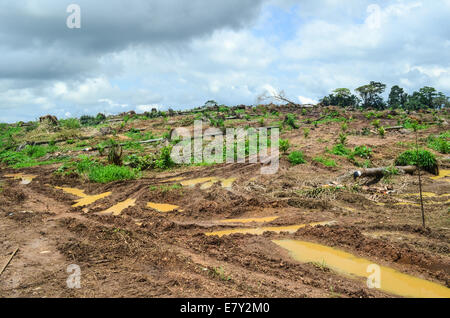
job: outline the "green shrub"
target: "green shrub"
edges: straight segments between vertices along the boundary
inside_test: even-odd
[[[289,162],[294,165],[305,164],[306,162],[306,160],[304,158],[304,154],[300,151],[293,151],[288,157]]]
[[[285,153],[289,150],[290,146],[289,140],[287,139],[280,139],[279,143],[279,147],[282,152]]]
[[[449,133],[445,133],[438,136],[436,136],[432,135],[428,137],[428,147],[437,151],[443,154],[449,154],[450,152],[450,138]]]
[[[154,163],[155,167],[163,170],[168,169],[174,166],[175,164],[172,159],[171,156],[172,146],[166,146],[161,149],[158,159],[156,159]]]
[[[378,130],[379,135],[383,138],[385,137],[385,132],[386,132],[384,127],[379,127]]]
[[[294,115],[292,114],[287,114],[285,118],[285,123],[289,126],[294,129],[298,129],[299,127],[296,123],[296,119]]]
[[[365,159],[370,159],[372,155],[372,149],[366,146],[359,146],[354,149],[353,154],[356,156],[358,156]]]
[[[432,153],[426,150],[420,149],[418,151],[413,149],[404,152],[396,159],[395,164],[397,166],[406,166],[413,165],[421,167],[424,170],[437,175],[439,174],[439,170],[436,158]]]
[[[135,154],[133,154],[126,157],[125,161],[125,165],[127,165],[133,168],[137,169],[141,171],[148,169],[153,166],[154,162],[153,157],[149,155],[143,156],[139,156]]]
[[[352,152],[351,150],[347,148],[342,143],[340,144],[335,145],[331,151],[332,154],[340,156],[349,156]]]

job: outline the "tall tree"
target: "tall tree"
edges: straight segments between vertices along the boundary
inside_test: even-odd
[[[403,91],[405,90],[397,85],[396,85],[391,88],[391,91],[389,95],[388,103],[389,107],[393,109],[404,108],[408,98],[408,94]]]
[[[380,82],[371,81],[370,84],[362,86],[356,89],[360,96],[363,102],[363,107],[367,108],[384,109],[386,105],[385,104],[381,95],[386,89],[386,85]]]

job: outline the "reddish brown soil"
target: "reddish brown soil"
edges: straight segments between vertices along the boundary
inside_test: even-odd
[[[418,193],[417,176],[395,176],[390,184],[378,183],[371,185],[367,179],[359,181],[363,186],[352,192],[353,180],[340,181],[349,189],[313,197],[306,196],[301,190],[326,184],[354,167],[347,160],[337,158],[340,167],[328,168],[316,163],[292,167],[283,157],[278,174],[271,176],[259,175],[259,164],[233,165],[180,169],[170,173],[150,173],[143,179],[102,185],[54,175],[55,165],[19,170],[39,176],[28,185],[20,185],[18,180],[4,179],[0,196],[0,267],[15,249],[20,249],[0,278],[0,297],[394,297],[383,292],[367,288],[364,280],[341,276],[329,269],[312,264],[302,264],[292,259],[287,252],[272,243],[272,239],[289,238],[315,242],[338,248],[400,271],[450,287],[449,231],[450,226],[448,198],[426,198],[427,229],[422,229],[420,208],[415,206],[398,206],[399,193]],[[264,226],[292,225],[335,220],[337,225],[303,228],[294,233],[254,235],[206,236],[204,232],[239,227],[256,227],[257,224],[225,224],[218,221],[228,218],[260,217],[275,216],[280,217]],[[375,148],[375,164],[381,165],[392,161],[400,149],[397,141],[411,141],[414,136],[390,132],[385,140],[378,137],[349,137],[349,146],[364,144]],[[168,179],[179,176],[189,179],[211,176],[223,178],[236,177],[232,190],[222,189],[218,183],[206,191],[198,187],[169,190],[158,189],[151,191],[148,187],[172,184]],[[58,190],[53,186],[67,186],[83,189],[88,195],[112,191],[111,195],[83,208],[71,208],[76,197]],[[305,139],[301,131],[292,131],[282,137],[290,139],[294,147],[306,150],[309,159],[320,153],[327,144]],[[427,174],[424,178],[424,190],[441,195],[450,193],[450,183],[444,180],[431,180]],[[95,214],[129,198],[136,198],[136,205],[124,210],[120,216],[100,216]],[[70,289],[66,287],[67,267],[72,263],[81,267],[81,289]],[[315,137],[330,140],[328,144],[333,144],[339,125],[323,127],[311,132]],[[167,203],[180,206],[181,211],[162,213],[146,208],[147,202]],[[359,129],[368,123],[352,122],[350,129]],[[1,176],[15,171],[4,167],[0,172]],[[388,187],[398,192],[386,194]],[[414,197],[408,201],[419,202]],[[380,207],[377,202],[386,203]]]

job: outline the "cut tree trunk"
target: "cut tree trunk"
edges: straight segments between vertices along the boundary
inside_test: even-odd
[[[355,179],[359,177],[372,177],[381,176],[385,175],[385,174],[389,167],[383,167],[381,168],[377,168],[365,169],[357,171],[354,172],[353,175]],[[396,169],[405,173],[409,173],[410,174],[414,173],[417,169],[417,167],[415,166],[397,166]]]

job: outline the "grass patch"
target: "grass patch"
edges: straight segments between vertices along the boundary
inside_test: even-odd
[[[126,180],[131,180],[140,178],[141,174],[139,170],[128,167],[123,166],[109,165],[103,165],[95,160],[93,160],[87,156],[83,155],[84,156],[80,156],[80,161],[67,163],[60,167],[56,172],[61,174],[66,175],[73,173],[83,176],[87,177],[90,181],[98,183],[107,183],[115,181]]]
[[[136,170],[127,167],[111,165],[103,166],[99,165],[94,167],[90,170],[88,174],[89,180],[98,183],[107,183],[120,180],[131,180],[136,179],[140,177],[140,173]]]
[[[447,132],[440,135],[441,136],[430,135],[427,140],[428,144],[428,147],[432,149],[437,151],[442,154],[449,154],[450,152],[450,132]]]
[[[68,157],[54,159],[50,160],[38,160],[50,153],[54,153],[58,148],[55,146],[34,146],[28,145],[21,151],[16,151],[10,150],[4,151],[0,153],[0,162],[6,164],[11,167],[16,169],[19,168],[23,168],[57,163],[66,161]]]
[[[335,160],[321,156],[320,156],[313,159],[314,161],[322,164],[327,167],[337,167],[337,164]]]

